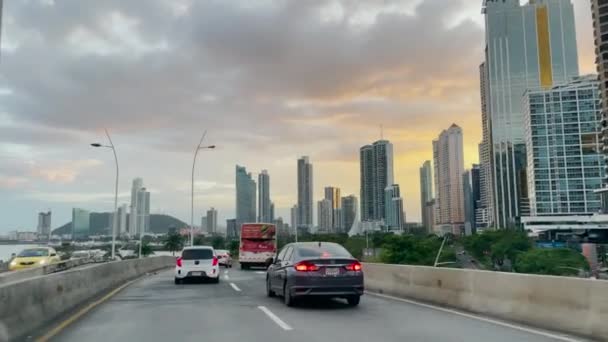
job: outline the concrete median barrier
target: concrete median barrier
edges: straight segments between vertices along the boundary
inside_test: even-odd
[[[21,280],[0,284],[0,341],[20,338],[35,330],[44,326],[90,300],[132,279],[150,272],[173,266],[175,262],[175,257],[163,256],[104,263],[105,264],[94,264],[62,272],[36,276]]]
[[[547,329],[608,341],[608,282],[599,280],[496,272],[399,265],[376,264],[366,263],[364,267],[366,287],[368,291],[432,303]]]

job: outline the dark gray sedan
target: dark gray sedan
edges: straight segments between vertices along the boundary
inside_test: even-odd
[[[267,295],[272,298],[277,294],[283,296],[286,306],[293,306],[296,300],[306,296],[313,296],[345,298],[350,306],[359,305],[360,297],[364,292],[364,278],[361,264],[344,248],[338,244],[326,242],[305,242],[303,243],[292,243],[285,246],[274,259],[270,259],[266,279]]]

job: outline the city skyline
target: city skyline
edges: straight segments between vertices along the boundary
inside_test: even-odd
[[[209,129],[208,142],[220,145],[222,150],[201,153],[195,183],[195,216],[200,217],[211,204],[218,208],[221,220],[235,217],[233,167],[236,162],[255,170],[268,169],[273,176],[273,198],[278,216],[288,217],[289,209],[296,201],[293,162],[300,155],[309,155],[315,162],[314,198],[322,198],[324,185],[334,184],[347,193],[359,194],[357,147],[380,138],[379,125],[384,124],[384,133],[395,145],[395,181],[405,189],[404,206],[410,220],[420,222],[419,180],[407,175],[417,173],[419,164],[432,157],[427,145],[438,130],[455,120],[465,131],[465,166],[478,162],[477,144],[481,139],[478,66],[483,59],[483,19],[477,2],[439,1],[420,7],[405,1],[402,6],[407,15],[394,11],[396,27],[381,26],[382,22],[366,24],[363,39],[382,32],[391,44],[363,47],[373,58],[357,57],[360,64],[356,70],[328,69],[324,57],[308,61],[311,78],[295,76],[288,71],[303,69],[292,66],[276,71],[280,79],[289,79],[293,87],[276,87],[276,79],[271,77],[255,87],[246,87],[251,80],[263,80],[259,75],[233,83],[223,80],[215,87],[199,86],[196,80],[155,79],[143,82],[143,75],[155,75],[154,71],[137,69],[125,59],[126,51],[137,54],[145,61],[158,54],[162,76],[181,74],[168,57],[176,58],[172,44],[164,50],[145,45],[134,46],[114,33],[76,48],[70,40],[54,40],[67,35],[72,24],[66,22],[63,30],[52,36],[48,24],[62,22],[61,13],[48,14],[42,6],[39,11],[50,21],[38,20],[19,10],[20,2],[4,3],[3,67],[7,74],[0,85],[6,98],[0,116],[0,154],[6,162],[0,170],[0,193],[12,208],[0,224],[1,232],[19,229],[35,230],[38,211],[53,210],[53,225],[71,221],[71,207],[81,207],[100,212],[111,212],[113,208],[113,156],[91,151],[87,144],[102,139],[101,129],[106,127],[112,132],[121,168],[119,203],[129,203],[129,183],[136,176],[144,177],[154,203],[149,211],[168,213],[185,221],[188,217],[190,182],[186,171],[201,127]],[[73,55],[97,55],[102,61],[93,67],[85,58],[78,66],[82,79],[75,79],[76,88],[55,87],[57,96],[47,98],[39,87],[42,83],[27,78],[27,51],[47,51],[52,48],[57,58],[40,63],[41,70],[51,70],[52,79],[62,82],[68,74],[60,72]],[[575,2],[580,73],[595,72],[590,5]],[[174,18],[166,15],[159,24],[142,13],[133,13],[121,5],[97,5],[90,7],[91,13],[103,14],[115,11],[140,19],[143,26],[122,36],[150,34],[153,41],[171,34],[166,28]],[[439,54],[431,50],[419,51],[424,60],[409,55],[406,48],[416,43],[409,37],[398,45],[389,37],[399,37],[412,25],[421,25],[430,24],[427,39],[444,50]],[[74,91],[78,88],[89,89],[101,95],[120,82],[116,77],[123,74],[135,81],[117,102],[132,111],[117,110]],[[204,13],[215,13],[211,4],[198,4],[186,21],[190,25],[207,20]],[[347,33],[312,16],[300,19],[325,32]],[[254,10],[227,6],[222,15],[245,18]],[[366,80],[372,70],[376,75],[398,75],[394,81],[381,78],[377,87],[369,87]],[[445,52],[454,57],[449,65],[431,62],[430,58]],[[179,84],[184,82],[201,93],[178,97]],[[308,50],[323,36],[310,36],[307,32],[301,45]],[[153,87],[144,96],[137,91],[145,86],[167,82],[161,94]],[[84,78],[105,70],[108,77],[104,84]],[[255,89],[256,94],[223,93],[217,89],[246,89]],[[80,23],[94,34],[102,29],[91,22]],[[398,71],[413,65],[421,72],[410,75]],[[218,59],[220,69],[230,68],[235,61]],[[338,55],[332,46],[327,53],[328,62]],[[181,111],[166,107],[163,103],[180,103]],[[288,16],[290,9],[278,7],[277,14]],[[18,102],[30,93],[36,102]],[[212,69],[202,64],[192,68],[205,72]],[[267,37],[273,42],[283,33],[276,32]],[[231,52],[243,44],[226,43]],[[49,108],[61,109],[61,114],[47,112]],[[39,41],[27,38],[40,33]],[[243,69],[253,73],[254,69],[246,64]],[[18,31],[25,32],[20,37],[9,33]],[[315,77],[323,81],[320,85],[313,83]],[[191,39],[184,48],[196,45]],[[358,48],[339,45],[336,49]],[[451,41],[465,42],[457,47]],[[420,88],[411,88],[412,83],[420,84]],[[113,111],[121,116],[104,115]],[[212,38],[206,33],[200,40]]]

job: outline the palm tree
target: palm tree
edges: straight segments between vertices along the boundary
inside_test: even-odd
[[[183,240],[182,236],[177,233],[172,233],[168,234],[164,242],[164,246],[168,251],[172,252],[173,256],[175,256],[175,252],[181,250],[183,247]]]

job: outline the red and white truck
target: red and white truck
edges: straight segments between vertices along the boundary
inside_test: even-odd
[[[241,227],[240,237],[239,258],[241,269],[247,269],[252,266],[266,266],[267,259],[274,257],[277,249],[276,228],[275,224],[261,223],[244,223]]]

